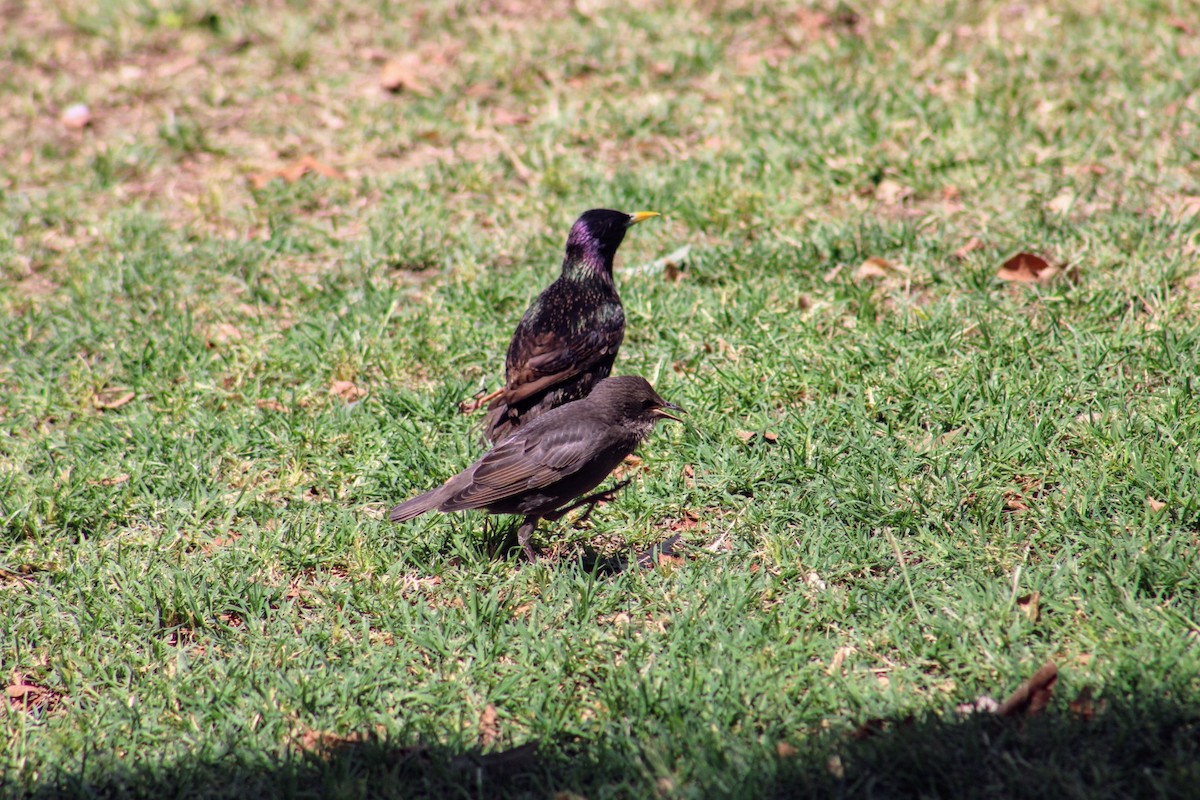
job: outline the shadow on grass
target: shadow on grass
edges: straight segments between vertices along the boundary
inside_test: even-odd
[[[547,741],[492,753],[374,740],[328,742],[278,761],[265,755],[243,753],[150,766],[86,765],[82,770],[18,790],[18,797],[380,797],[664,797],[1003,797],[1107,798],[1200,796],[1200,706],[1160,700],[1108,700],[1106,709],[1089,720],[1058,707],[1025,722],[978,714],[963,718],[953,714],[865,726],[854,733],[792,734],[795,749],[728,731],[729,747],[692,747],[682,740]],[[646,763],[673,763],[670,773],[652,773]]]

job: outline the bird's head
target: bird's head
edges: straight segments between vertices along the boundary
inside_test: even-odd
[[[682,422],[681,418],[670,412],[685,413],[679,406],[664,400],[645,379],[639,376],[615,376],[599,381],[587,399],[597,405],[614,420],[630,425],[635,429],[640,437],[647,435],[659,419],[667,419]]]
[[[564,272],[577,265],[582,265],[610,275],[614,258],[628,228],[652,217],[661,216],[656,212],[643,211],[631,214],[607,209],[593,209],[582,214],[573,225],[568,238],[564,263]]]

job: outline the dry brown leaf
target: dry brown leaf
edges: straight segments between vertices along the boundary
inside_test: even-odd
[[[875,187],[874,196],[876,200],[887,205],[895,205],[900,203],[912,195],[912,190],[908,187],[896,181],[889,179],[884,179]]]
[[[83,103],[76,103],[66,107],[60,115],[60,122],[63,127],[72,130],[79,130],[84,128],[91,124],[92,118],[89,107]]]
[[[261,189],[277,178],[289,183],[294,183],[311,172],[332,180],[339,180],[344,178],[343,174],[338,170],[311,156],[306,155],[279,169],[261,173],[253,173],[249,179],[253,189]]]
[[[1107,705],[1105,700],[1095,701],[1093,694],[1093,689],[1089,686],[1085,686],[1074,700],[1070,702],[1068,707],[1070,711],[1085,722],[1090,722],[1097,713],[1103,713]]]
[[[1057,666],[1052,662],[1048,662],[1017,688],[997,709],[997,714],[1006,717],[1032,717],[1041,713],[1049,704],[1058,675]]]
[[[272,398],[256,400],[256,406],[260,409],[274,412],[285,413],[289,411],[288,407],[284,405],[277,400]]]
[[[824,282],[830,283],[838,279],[839,276],[845,265],[841,264],[837,264],[826,272],[823,277]]]
[[[526,125],[530,120],[529,115],[522,112],[514,112],[499,107],[493,110],[491,117],[493,125],[497,127],[514,126]]]
[[[1164,502],[1148,496],[1145,501],[1152,511],[1160,511],[1166,508],[1167,504]]]
[[[1188,36],[1196,36],[1196,29],[1186,20],[1177,16],[1167,17],[1166,21],[1168,26]]]
[[[792,758],[798,754],[798,749],[786,740],[779,740],[776,745],[776,753],[779,758]]]
[[[1064,188],[1051,200],[1046,205],[1047,209],[1052,212],[1060,215],[1065,214],[1075,205],[1077,197],[1074,191]]]
[[[755,432],[744,430],[738,430],[735,435],[744,443],[748,444],[759,436]]]
[[[342,175],[338,170],[325,164],[311,156],[304,156],[278,171],[278,176],[288,183],[294,183],[307,174],[312,172],[329,179],[342,179]]]
[[[777,433],[773,431],[768,430],[763,433],[763,437],[765,441],[772,444],[777,443],[779,437]]]
[[[363,742],[368,738],[368,734],[362,733],[355,733],[343,735],[330,732],[306,729],[299,734],[292,737],[292,745],[304,752],[321,755],[332,753],[345,749],[349,746]]]
[[[208,340],[208,344],[210,347],[228,342],[242,339],[243,335],[238,327],[231,323],[218,323],[212,327],[209,333]]]
[[[997,278],[1003,281],[1028,283],[1037,282],[1046,282],[1060,271],[1042,257],[1029,253],[1022,252],[1005,261],[997,273]]]
[[[672,532],[687,531],[698,527],[700,523],[700,517],[696,512],[689,510],[685,510],[680,518],[671,520],[666,527]]]
[[[839,672],[848,657],[856,652],[856,648],[851,645],[845,645],[836,649],[832,657],[827,673],[831,675]]]
[[[367,391],[359,387],[351,381],[338,380],[333,382],[330,386],[330,393],[347,403],[352,403],[356,402],[367,395]]]
[[[688,488],[694,488],[696,484],[695,481],[695,467],[691,464],[685,464],[682,470],[685,486]]]
[[[479,733],[481,745],[485,748],[491,748],[499,738],[498,714],[493,704],[489,703],[483,710],[480,717],[479,726]]]
[[[871,257],[864,261],[854,272],[854,279],[858,281],[883,278],[887,277],[889,273],[890,263],[884,259],[876,257]]]
[[[1176,220],[1181,221],[1193,216],[1200,214],[1200,196],[1185,196],[1177,199],[1173,205],[1173,213]]]
[[[1006,490],[1005,494],[1004,511],[1021,511],[1028,510],[1028,506],[1025,502],[1021,494],[1013,490]]]
[[[969,253],[983,249],[984,245],[982,241],[977,237],[971,237],[968,241],[954,251],[953,255],[960,260],[965,258]]]
[[[1032,622],[1037,622],[1040,614],[1040,592],[1034,591],[1017,599],[1017,608]]]
[[[98,409],[118,409],[132,401],[136,396],[134,392],[122,387],[115,387],[113,388],[108,388],[96,393],[92,399],[94,407]]]
[[[108,487],[123,484],[129,481],[131,477],[127,474],[123,473],[116,476],[93,481],[87,481],[91,485],[96,485]]]
[[[5,689],[5,695],[10,705],[21,711],[29,713],[40,710],[48,712],[53,710],[62,700],[62,694],[42,685],[35,683],[22,673],[13,672]]]
[[[59,288],[57,284],[38,273],[31,273],[16,283],[14,289],[22,296],[28,298],[41,298],[52,294]]]
[[[379,80],[380,87],[389,92],[396,93],[404,91],[423,96],[427,96],[431,94],[422,75],[424,71],[424,60],[419,54],[411,53],[387,61],[380,71]]]

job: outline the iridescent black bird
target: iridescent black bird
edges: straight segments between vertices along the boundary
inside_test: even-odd
[[[595,208],[582,214],[570,230],[560,276],[535,299],[519,322],[507,352],[505,387],[482,401],[490,400],[483,433],[490,442],[499,442],[525,424],[553,408],[587,396],[597,382],[609,375],[623,337],[625,324],[623,308],[613,281],[613,259],[629,227],[657,215],[656,211],[631,213]]]
[[[598,486],[649,433],[659,419],[680,420],[669,411],[683,411],[662,399],[643,377],[622,376],[603,379],[586,398],[550,410],[519,429],[476,462],[441,486],[393,507],[389,516],[392,522],[403,522],[433,510],[448,512],[480,508],[494,514],[521,514],[526,516],[518,531],[518,541],[529,561],[536,559],[530,537],[541,518],[557,519],[571,509],[597,500],[598,494],[571,505],[571,501]]]

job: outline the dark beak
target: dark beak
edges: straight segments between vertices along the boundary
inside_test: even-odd
[[[680,417],[676,416],[668,411],[668,409],[673,410],[681,414],[688,413],[679,406],[671,403],[667,403],[662,407],[654,409],[654,414],[658,417],[677,421],[682,423],[683,421]]]

